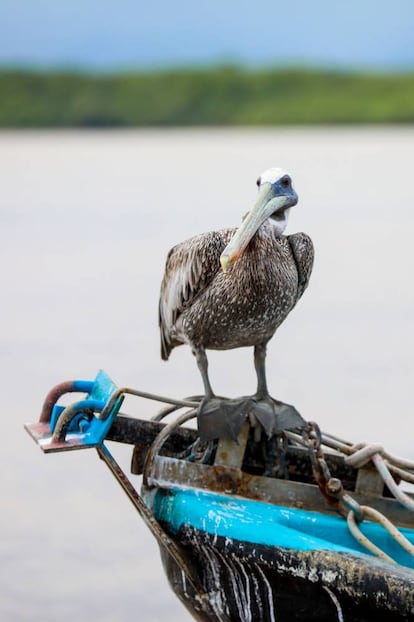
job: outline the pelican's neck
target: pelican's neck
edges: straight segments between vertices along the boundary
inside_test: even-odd
[[[280,218],[276,219],[271,217],[267,219],[266,224],[271,228],[274,235],[279,236],[283,235],[287,225],[289,214],[291,208],[286,208]]]

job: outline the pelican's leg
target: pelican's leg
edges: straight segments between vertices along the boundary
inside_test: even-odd
[[[257,376],[257,389],[255,397],[259,400],[265,398],[270,398],[267,386],[265,367],[266,352],[267,348],[267,343],[262,343],[254,347],[254,364]]]
[[[248,410],[247,405],[251,400],[246,401],[246,399],[232,400],[225,398],[215,396],[210,383],[208,375],[208,361],[207,356],[203,347],[193,347],[193,352],[196,357],[197,364],[201,374],[204,386],[205,396],[201,402],[197,412],[198,428],[200,438],[204,441],[225,437],[231,438],[236,440],[243,424],[248,414]]]
[[[194,348],[193,352],[196,357],[197,365],[199,369],[201,374],[204,387],[205,398],[214,398],[214,393],[211,386],[208,375],[208,361],[207,356],[203,347],[198,348]]]
[[[268,390],[267,385],[265,368],[266,352],[267,343],[262,343],[255,346],[254,351],[254,363],[257,376],[257,390],[253,400],[252,412],[260,422],[269,437],[276,433],[286,429],[301,428],[307,424],[294,406],[282,402],[271,397]]]

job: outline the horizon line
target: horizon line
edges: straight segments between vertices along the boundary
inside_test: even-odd
[[[309,63],[297,61],[281,62],[245,63],[232,59],[208,62],[164,64],[152,64],[140,65],[135,63],[100,67],[88,64],[67,63],[57,63],[9,62],[5,63],[0,61],[0,72],[24,72],[41,74],[62,73],[95,76],[107,76],[139,74],[146,74],[221,70],[225,69],[248,73],[253,73],[263,71],[292,71],[315,73],[351,74],[370,75],[407,75],[414,74],[414,65],[401,66],[375,65],[362,64],[314,63]]]

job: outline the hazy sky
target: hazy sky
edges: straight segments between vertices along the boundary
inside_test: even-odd
[[[97,69],[205,64],[224,62],[244,64],[300,64],[387,69],[414,69],[414,0],[289,0],[282,2],[274,0],[7,0],[0,0],[0,64],[81,67]]]

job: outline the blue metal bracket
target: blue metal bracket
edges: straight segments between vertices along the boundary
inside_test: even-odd
[[[78,380],[63,382],[52,389],[46,397],[38,424],[26,424],[25,428],[45,453],[50,452],[64,451],[98,446],[102,444],[120,409],[124,396],[120,394],[116,396],[113,395],[118,391],[117,387],[106,373],[100,370],[93,381]],[[58,400],[64,395],[70,393],[87,393],[82,399],[66,407],[58,404]],[[105,417],[100,417],[101,412],[105,410]]]

